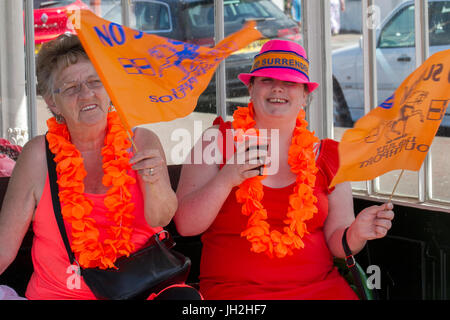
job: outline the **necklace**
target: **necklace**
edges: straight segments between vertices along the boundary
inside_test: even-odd
[[[107,217],[114,223],[107,229],[109,237],[102,242],[98,241],[100,233],[93,218],[89,216],[93,209],[93,202],[84,195],[85,186],[83,180],[87,174],[85,170],[81,153],[70,140],[70,134],[66,124],[59,124],[54,117],[47,120],[48,132],[47,137],[50,149],[55,155],[56,169],[58,176],[57,181],[60,189],[59,194],[62,210],[63,219],[72,225],[72,240],[71,247],[80,266],[87,268],[98,267],[102,269],[115,268],[114,263],[118,257],[124,255],[128,256],[135,248],[131,240],[134,205],[131,201],[131,194],[127,187],[136,183],[135,179],[129,176],[127,172],[130,168],[128,150],[131,144],[116,112],[109,112],[107,132],[105,139],[105,145],[101,151],[103,158],[103,169],[104,175],[102,181],[104,186],[109,187],[104,203],[108,210]]]
[[[264,195],[263,188],[261,181],[265,176],[259,176],[245,180],[239,187],[236,193],[237,202],[242,204],[242,214],[249,216],[247,227],[241,234],[251,243],[251,251],[258,253],[264,252],[270,257],[276,256],[280,258],[293,254],[293,250],[305,247],[302,240],[303,234],[308,233],[305,221],[311,219],[317,211],[316,203],[317,199],[313,194],[317,170],[315,162],[314,143],[320,141],[307,128],[308,123],[305,119],[305,112],[302,108],[297,117],[288,156],[288,163],[292,171],[297,177],[293,192],[289,197],[289,204],[284,224],[283,233],[277,230],[271,230],[270,225],[267,221],[267,212],[261,203]],[[255,125],[253,105],[251,101],[247,108],[238,107],[233,116],[233,128],[245,131],[251,129],[259,136],[259,130],[253,129]]]

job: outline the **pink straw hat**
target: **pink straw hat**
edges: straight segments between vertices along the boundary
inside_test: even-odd
[[[256,76],[263,77],[268,77],[280,80],[307,84],[309,92],[315,91],[319,84],[314,82],[309,82],[309,63],[306,57],[306,53],[303,47],[295,42],[284,40],[279,40],[275,39],[267,42],[263,45],[259,54],[254,57],[253,65],[250,73],[242,73],[237,76],[244,84],[248,86],[251,78]]]

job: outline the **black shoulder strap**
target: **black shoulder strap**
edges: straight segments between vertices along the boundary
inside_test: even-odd
[[[350,270],[353,276],[355,284],[359,293],[362,299],[367,300],[367,297],[365,291],[363,287],[362,280],[360,276],[356,265],[356,261],[349,247],[346,236],[347,234],[348,226],[344,231],[342,238],[342,243],[344,251],[346,256],[345,258],[345,262],[347,266]]]
[[[57,180],[56,165],[54,161],[54,154],[50,151],[48,142],[45,136],[46,153],[47,157],[47,163],[49,180],[51,191],[53,207],[54,212],[55,216],[60,232],[62,238],[71,264],[75,261],[75,257],[71,249],[69,241],[67,235],[61,211],[61,207],[59,197],[59,190]]]

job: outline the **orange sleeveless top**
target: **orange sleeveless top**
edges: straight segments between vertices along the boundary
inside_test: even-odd
[[[237,187],[233,188],[213,223],[202,236],[203,245],[200,270],[200,291],[205,299],[328,299],[357,299],[357,296],[333,265],[333,257],[327,246],[323,230],[323,226],[328,214],[328,194],[333,191],[327,187],[338,169],[337,142],[329,139],[321,140],[317,162],[318,171],[314,193],[318,200],[317,205],[318,212],[307,224],[308,233],[302,239],[306,247],[294,251],[294,255],[281,258],[270,258],[266,254],[250,252],[251,243],[239,234],[246,228],[248,217],[241,213],[241,204],[237,203],[235,194]],[[264,196],[262,203],[268,213],[268,223],[274,228],[282,231],[287,210],[289,196],[293,191],[294,184],[281,188],[272,188],[264,186]],[[222,122],[219,127],[222,131],[228,127],[227,123]]]
[[[81,277],[77,279],[73,268],[70,264],[68,256],[56,222],[54,214],[49,181],[47,176],[42,196],[36,210],[33,225],[34,236],[32,248],[32,258],[34,269],[25,294],[28,299],[96,299]],[[154,233],[161,231],[161,227],[153,228],[148,225],[145,219],[143,197],[138,182],[129,188],[132,195],[132,201],[135,205],[132,240],[138,251]],[[99,241],[103,241],[107,236],[106,231],[112,222],[105,216],[108,211],[103,202],[106,194],[84,194],[95,203],[90,216],[96,220],[100,235]],[[71,242],[71,224],[65,223],[66,231]],[[129,175],[136,179],[136,171],[130,171]]]

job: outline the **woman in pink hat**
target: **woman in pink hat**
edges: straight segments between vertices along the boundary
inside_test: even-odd
[[[251,72],[238,75],[248,87],[250,99],[248,107],[236,109],[231,123],[217,118],[213,127],[207,130],[200,141],[203,158],[202,163],[184,164],[177,192],[179,207],[174,219],[180,234],[187,236],[202,234],[203,245],[200,270],[200,291],[206,299],[357,299],[357,296],[333,265],[333,256],[344,258],[343,238],[353,254],[360,252],[367,240],[384,237],[390,228],[393,215],[391,203],[367,208],[354,218],[351,185],[343,182],[334,188],[328,187],[339,166],[337,142],[329,139],[319,140],[307,128],[304,109],[311,94],[319,84],[310,81],[308,75],[309,64],[304,48],[297,43],[281,40],[270,40],[255,57]],[[196,146],[191,153],[193,161],[200,147]],[[217,158],[217,153],[221,154],[219,161],[210,161]]]

